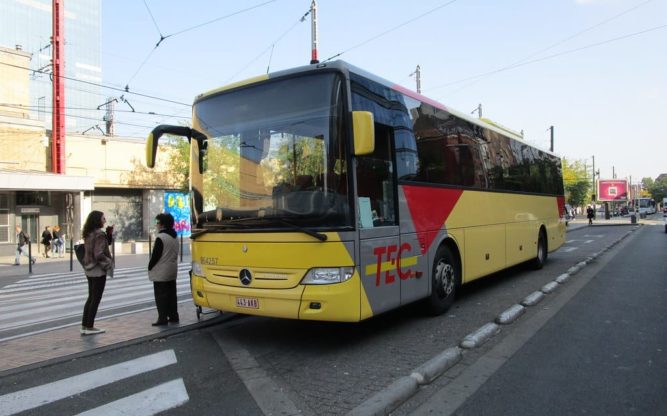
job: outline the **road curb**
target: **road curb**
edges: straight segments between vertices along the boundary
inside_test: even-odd
[[[410,376],[403,376],[359,405],[347,414],[349,416],[374,415],[387,415],[396,409],[418,391],[420,387],[431,383],[449,369],[459,362],[466,349],[473,349],[478,347],[501,331],[499,324],[507,325],[513,323],[525,312],[527,307],[535,306],[549,294],[554,293],[560,285],[565,284],[587,265],[593,262],[601,255],[612,248],[640,228],[642,224],[630,224],[635,227],[626,233],[599,252],[597,252],[569,268],[567,272],[559,275],[551,282],[543,286],[540,290],[533,292],[527,296],[518,304],[512,306],[499,314],[496,318],[494,323],[487,323],[472,333],[467,335],[460,343],[458,347],[449,348],[413,371]],[[607,224],[610,225],[626,225],[624,224]]]

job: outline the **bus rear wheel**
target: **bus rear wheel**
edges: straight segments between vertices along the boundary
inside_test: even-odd
[[[547,243],[546,234],[542,228],[539,233],[537,245],[537,253],[535,258],[533,259],[532,264],[534,269],[539,269],[543,268],[547,258]]]
[[[432,288],[430,296],[427,300],[427,308],[430,313],[434,315],[439,315],[447,311],[453,303],[460,275],[460,269],[456,258],[448,247],[442,245],[436,252],[433,266],[432,281]]]

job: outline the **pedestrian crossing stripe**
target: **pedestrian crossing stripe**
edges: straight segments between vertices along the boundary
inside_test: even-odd
[[[44,331],[44,325],[70,326],[80,323],[81,310],[88,294],[87,280],[79,273],[64,274],[60,273],[35,279],[26,279],[0,289],[0,342],[22,337],[26,334]],[[149,281],[145,267],[119,269],[116,278],[107,280],[105,291],[96,320],[102,320],[117,315],[129,309],[136,310],[150,304],[153,309],[154,295],[153,284]],[[189,274],[190,264],[181,264],[176,282],[179,303],[191,301]],[[19,335],[16,331],[21,331]]]
[[[0,416],[8,416],[45,405],[97,388],[144,373],[159,369],[177,363],[176,355],[172,349],[160,352],[81,374],[49,383],[0,396]]]
[[[179,379],[170,381],[127,397],[115,401],[79,414],[78,416],[150,416],[179,406],[187,402],[189,398],[183,379]]]

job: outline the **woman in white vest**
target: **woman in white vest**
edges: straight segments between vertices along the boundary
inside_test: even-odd
[[[152,323],[153,326],[161,326],[166,325],[170,322],[175,323],[179,323],[179,317],[177,305],[177,296],[176,283],[178,267],[177,259],[179,247],[176,231],[173,229],[174,225],[174,219],[172,215],[168,213],[160,213],[155,218],[158,231],[154,246],[148,266],[148,271],[149,279],[153,282],[155,301],[158,313],[158,318],[156,322]]]

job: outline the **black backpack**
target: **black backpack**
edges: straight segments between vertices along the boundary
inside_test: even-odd
[[[19,237],[21,246],[22,245],[29,244],[30,242],[30,240],[28,236],[22,231],[21,230]]]
[[[85,246],[82,242],[82,244],[78,244],[74,246],[74,251],[77,259],[82,266],[83,267],[84,262],[85,250]]]

